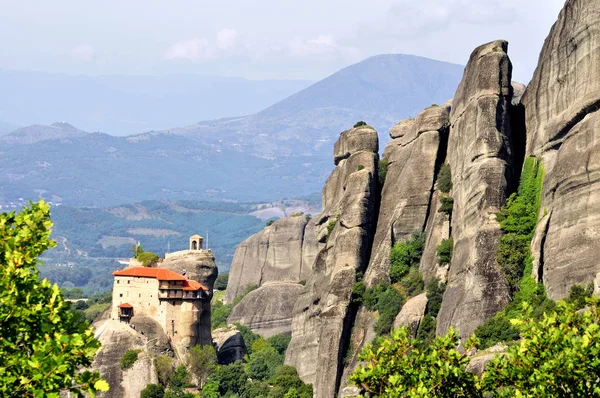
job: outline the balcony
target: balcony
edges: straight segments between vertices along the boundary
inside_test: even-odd
[[[193,300],[200,299],[200,293],[193,291],[174,290],[170,290],[166,291],[162,290],[159,293],[159,299],[174,299]]]

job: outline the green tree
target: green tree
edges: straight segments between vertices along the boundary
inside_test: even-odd
[[[362,127],[363,126],[367,126],[367,123],[363,121],[359,121],[355,123],[354,128]]]
[[[142,262],[143,266],[148,267],[152,266],[156,264],[159,258],[155,253],[149,252],[144,252],[140,254],[135,258],[139,261]]]
[[[188,385],[189,379],[189,373],[185,365],[179,365],[174,371],[169,378],[168,385],[169,389],[177,391],[183,390]]]
[[[39,281],[37,265],[39,255],[56,244],[49,239],[52,225],[49,206],[41,200],[38,204],[31,203],[19,212],[0,213],[0,304],[0,396],[11,397],[58,397],[61,390],[69,390],[80,397],[84,392],[94,396],[96,391],[108,391],[108,385],[97,372],[91,372],[83,369],[90,366],[100,343],[95,339],[89,324],[73,312],[61,293],[59,287],[46,280]]]
[[[382,339],[376,351],[371,343],[367,346],[359,356],[359,360],[364,362],[363,366],[357,368],[350,377],[350,381],[363,389],[373,397],[482,397],[477,377],[473,374],[466,371],[466,367],[469,362],[469,358],[457,350],[458,340],[458,333],[451,328],[446,336],[438,337],[429,345],[421,347],[416,339],[409,339],[409,333],[406,327],[393,331],[389,338]]]
[[[506,355],[496,357],[488,366],[482,378],[483,387],[495,397],[600,397],[600,326],[600,300],[594,296],[588,303],[589,309],[579,314],[574,306],[564,301],[559,302],[555,312],[544,314],[540,321],[534,318],[533,306],[523,302],[523,317],[511,322],[520,330],[521,338],[520,343],[509,347]]]
[[[410,239],[404,242],[397,242],[392,248],[390,252],[390,277],[393,283],[395,283],[408,274],[411,268],[418,267],[423,252],[425,241],[425,235],[422,233],[413,233]]]
[[[136,361],[137,361],[140,350],[135,349],[128,349],[122,357],[120,361],[120,367],[123,371],[124,370],[131,368]]]
[[[218,366],[209,378],[207,385],[212,384],[218,385],[219,394],[224,395],[228,393],[237,394],[242,392],[247,382],[248,377],[245,372],[244,365],[240,360],[234,363],[226,366]]]
[[[285,355],[288,346],[291,340],[291,336],[282,334],[277,334],[267,338],[267,342],[274,348],[278,351],[279,354],[284,355]]]
[[[264,381],[274,376],[277,368],[282,365],[284,358],[273,347],[269,346],[260,351],[250,354],[247,365],[247,371],[248,375],[251,379]]]
[[[378,163],[378,179],[381,187],[382,186],[383,186],[385,182],[387,175],[389,163],[386,159],[380,159]]]
[[[219,274],[216,279],[214,285],[214,289],[220,290],[224,290],[227,288],[229,275],[228,273],[222,273],[224,274]]]
[[[449,193],[453,186],[452,182],[451,169],[449,163],[443,164],[438,173],[437,180],[438,188],[441,192],[445,193]]]
[[[445,239],[441,241],[440,245],[436,249],[438,261],[438,265],[446,265],[451,263],[454,242],[452,237],[448,238],[450,239]]]
[[[162,385],[158,384],[149,384],[141,391],[140,398],[163,398],[165,393],[164,388]]]
[[[167,386],[169,380],[174,370],[174,366],[172,358],[166,355],[161,355],[156,358],[155,365],[159,382],[164,386]]]
[[[212,345],[196,345],[189,350],[188,359],[191,373],[197,378],[200,389],[205,384],[208,378],[213,371],[217,361],[217,356],[215,350]]]

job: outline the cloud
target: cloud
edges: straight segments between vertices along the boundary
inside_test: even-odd
[[[183,40],[176,43],[167,50],[164,55],[165,59],[169,60],[182,59],[186,59],[194,61],[203,60],[210,60],[214,59],[216,55],[214,50],[206,38],[196,38],[188,40]]]
[[[77,60],[87,62],[91,62],[96,54],[96,50],[92,46],[88,44],[84,44],[76,47],[71,50],[71,57]]]
[[[181,40],[170,47],[164,54],[164,58],[168,60],[185,59],[193,61],[210,61],[229,56],[235,48],[238,35],[235,30],[226,28],[218,32],[214,40],[210,40],[204,37],[185,40]]]
[[[217,33],[216,46],[221,50],[228,50],[234,47],[236,43],[237,37],[238,35],[236,31],[232,29],[224,29]]]
[[[333,36],[328,34],[329,35],[321,35],[315,38],[306,40],[298,39],[293,40],[287,47],[289,55],[299,57],[323,56],[336,57],[340,57],[345,59],[354,60],[360,56],[360,51],[357,47],[342,45]]]
[[[509,24],[517,19],[518,12],[514,7],[508,6],[497,0],[447,0],[443,1],[435,0],[397,0],[390,7],[387,20],[380,29],[388,34],[401,38],[413,38],[445,29],[452,24],[495,25],[502,25]]]

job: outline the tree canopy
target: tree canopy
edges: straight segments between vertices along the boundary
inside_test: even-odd
[[[85,392],[93,396],[96,391],[108,391],[108,384],[100,378],[99,373],[80,369],[89,367],[100,344],[94,337],[92,329],[79,315],[71,310],[70,305],[64,298],[58,286],[38,277],[38,258],[44,251],[56,245],[50,238],[52,224],[49,205],[41,201],[23,208],[20,212],[0,213],[0,320],[0,395],[7,397],[58,397],[61,390],[68,389],[80,397]]]

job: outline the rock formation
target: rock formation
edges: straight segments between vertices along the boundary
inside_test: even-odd
[[[227,328],[217,329],[213,331],[214,344],[219,364],[226,365],[233,363],[237,361],[243,360],[246,353],[246,347],[241,333],[234,327],[232,328]]]
[[[236,297],[244,293],[246,288],[253,285],[260,286],[265,283],[282,282],[288,283],[290,282],[297,283],[306,279],[319,249],[314,233],[314,222],[309,222],[304,215],[296,215],[275,221],[272,225],[268,226],[262,231],[252,236],[241,243],[236,250],[230,270],[230,276],[224,303],[232,303]]]
[[[394,328],[406,327],[410,332],[411,337],[416,337],[418,328],[425,314],[428,300],[426,294],[423,293],[410,299],[404,304],[400,312],[395,319],[393,325]]]
[[[291,330],[292,312],[294,305],[300,294],[304,290],[304,286],[296,283],[279,283],[275,282],[266,284],[246,295],[243,300],[234,307],[228,319],[228,324],[240,323],[249,327],[252,331],[265,337],[269,337],[276,334],[290,334]]]
[[[171,256],[160,263],[159,266],[181,274],[185,271],[188,278],[196,281],[202,284],[208,288],[208,299],[203,301],[199,319],[190,319],[190,328],[194,328],[189,333],[190,336],[196,336],[195,341],[189,341],[190,346],[198,345],[212,344],[210,315],[211,311],[210,303],[212,299],[213,284],[218,274],[218,270],[214,260],[214,256],[210,251],[205,250],[201,251],[185,251],[178,255]]]
[[[501,231],[495,215],[505,203],[507,192],[512,176],[512,137],[509,113],[512,96],[511,76],[512,66],[507,54],[508,42],[496,41],[479,47],[474,51],[466,67],[464,76],[453,99],[450,117],[451,126],[448,147],[448,160],[452,171],[454,208],[452,222],[452,231],[454,242],[454,252],[448,278],[448,284],[437,322],[437,334],[443,334],[452,325],[463,337],[471,334],[475,328],[500,310],[510,300],[507,283],[496,262],[497,244]]]
[[[102,376],[109,384],[110,388],[108,392],[99,394],[100,397],[107,398],[139,397],[141,392],[148,384],[157,382],[156,375],[152,359],[145,346],[147,339],[132,329],[126,324],[111,320],[107,320],[98,325],[96,336],[102,345],[94,360],[92,367],[99,371]],[[138,358],[131,369],[124,371],[120,369],[120,360],[128,349],[141,349]]]
[[[301,378],[314,386],[314,397],[333,397],[338,389],[342,366],[342,359],[355,315],[350,307],[350,295],[358,273],[367,267],[374,224],[376,204],[378,200],[376,187],[378,152],[378,134],[370,127],[364,126],[343,132],[334,147],[334,161],[337,166],[327,181],[323,190],[323,213],[317,217],[317,237],[327,246],[318,254],[304,291],[294,305],[292,327],[292,338],[286,354],[286,364],[295,366]]]
[[[445,106],[432,106],[419,114],[416,120],[403,121],[392,129],[390,135],[393,139],[386,147],[382,158],[388,162],[387,176],[382,191],[378,222],[373,245],[373,252],[364,278],[368,287],[384,281],[389,282],[389,252],[394,243],[407,239],[415,232],[423,232],[430,214],[433,191],[437,170],[445,158],[447,136],[449,123],[449,109]]]
[[[534,242],[534,273],[544,284],[549,297],[556,299],[566,297],[572,285],[591,283],[600,269],[600,245],[597,240],[600,235],[600,151],[600,60],[600,5],[600,1],[568,0],[546,40],[541,52],[538,66],[522,100],[526,110],[527,144],[527,154],[542,158],[546,176],[543,188],[542,219],[536,231]]]

